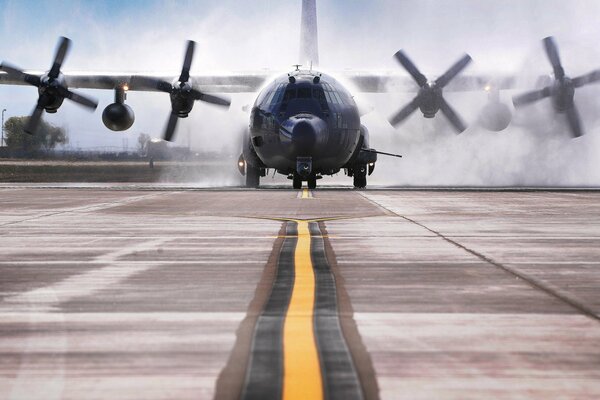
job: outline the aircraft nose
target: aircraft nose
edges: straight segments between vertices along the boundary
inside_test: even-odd
[[[317,134],[314,126],[307,120],[301,120],[294,125],[292,132],[292,145],[299,154],[304,153],[309,153],[314,147],[316,140],[316,136]]]
[[[291,152],[295,156],[312,156],[315,150],[325,144],[327,140],[327,126],[325,122],[319,118],[311,115],[312,116],[297,116],[290,118],[283,123],[280,132],[280,136],[282,143],[287,143]]]

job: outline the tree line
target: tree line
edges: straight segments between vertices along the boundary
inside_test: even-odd
[[[29,157],[38,155],[43,152],[47,152],[60,144],[64,144],[68,143],[68,136],[64,128],[58,127],[41,120],[35,135],[26,134],[25,130],[29,117],[25,116],[19,117],[15,116],[9,118],[4,125],[4,137],[8,155],[15,157]]]

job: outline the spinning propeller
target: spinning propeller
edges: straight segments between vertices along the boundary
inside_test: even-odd
[[[471,62],[471,58],[467,53],[434,82],[430,82],[418,69],[414,64],[401,49],[394,55],[399,62],[418,84],[420,89],[416,97],[407,105],[390,118],[389,122],[396,127],[419,107],[425,118],[433,118],[439,109],[445,115],[455,129],[460,133],[466,129],[466,126],[460,117],[446,101],[443,96],[443,88]]]
[[[204,93],[192,87],[190,80],[190,69],[193,57],[195,45],[194,41],[188,41],[183,66],[178,80],[173,83],[150,77],[136,76],[132,78],[132,86],[144,88],[151,90],[158,90],[170,94],[171,97],[172,109],[163,138],[167,141],[172,141],[178,119],[187,117],[192,108],[195,100],[202,101],[221,106],[230,107],[230,100],[216,96]]]
[[[516,108],[535,102],[548,97],[552,98],[553,107],[557,113],[566,113],[567,120],[573,137],[579,137],[584,133],[581,124],[580,118],[576,107],[574,103],[574,97],[575,89],[590,83],[600,81],[600,69],[573,79],[567,77],[561,63],[556,43],[552,37],[546,37],[543,41],[546,53],[554,72],[554,81],[552,85],[542,88],[544,89],[529,92],[513,97],[513,103]]]
[[[40,76],[25,73],[24,71],[17,67],[7,63],[0,64],[0,69],[12,76],[38,88],[39,95],[37,103],[29,119],[25,128],[25,132],[29,134],[34,134],[37,130],[44,110],[50,113],[54,113],[61,106],[64,99],[68,99],[85,107],[95,110],[98,104],[95,100],[74,92],[68,89],[60,70],[69,49],[71,41],[67,38],[61,36],[52,66],[47,74]]]

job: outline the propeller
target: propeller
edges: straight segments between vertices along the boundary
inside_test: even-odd
[[[26,73],[21,69],[8,63],[3,62],[0,66],[0,70],[5,71],[8,75],[12,76],[38,88],[39,97],[32,113],[25,127],[25,132],[29,134],[33,134],[37,131],[44,109],[48,112],[55,112],[61,106],[64,99],[67,99],[92,110],[96,109],[98,104],[96,100],[69,90],[61,73],[61,67],[68,53],[71,41],[67,38],[61,37],[56,51],[53,63],[49,71],[44,75],[39,76]]]
[[[171,98],[172,108],[167,124],[163,138],[167,141],[172,141],[179,118],[187,117],[192,108],[195,101],[200,101],[225,107],[229,107],[231,103],[229,99],[205,93],[193,88],[190,79],[190,70],[195,48],[195,41],[188,41],[181,73],[177,81],[173,83],[170,83],[160,79],[146,76],[136,76],[132,78],[131,83],[132,87],[141,88],[149,90],[156,90],[170,94]]]
[[[467,53],[462,57],[434,82],[430,82],[419,70],[416,66],[401,49],[394,55],[397,60],[411,76],[420,88],[419,92],[413,100],[390,117],[389,121],[395,128],[416,110],[419,108],[426,118],[433,118],[438,110],[443,113],[459,134],[466,129],[466,125],[456,112],[446,101],[443,96],[443,88],[449,84],[471,61],[471,57]]]
[[[591,83],[600,82],[600,70],[596,70],[576,78],[571,79],[566,75],[560,59],[557,45],[553,37],[546,37],[543,41],[545,51],[554,73],[554,82],[550,85],[538,90],[527,92],[517,96],[513,97],[513,105],[517,108],[533,103],[545,98],[552,98],[554,108],[556,112],[566,114],[568,124],[573,137],[579,137],[584,133],[580,119],[574,100],[575,89]]]

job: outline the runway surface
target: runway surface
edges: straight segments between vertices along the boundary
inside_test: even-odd
[[[600,399],[600,192],[375,190],[318,189],[205,190],[171,187],[97,186],[88,188],[4,186],[0,188],[0,399],[493,399]]]

